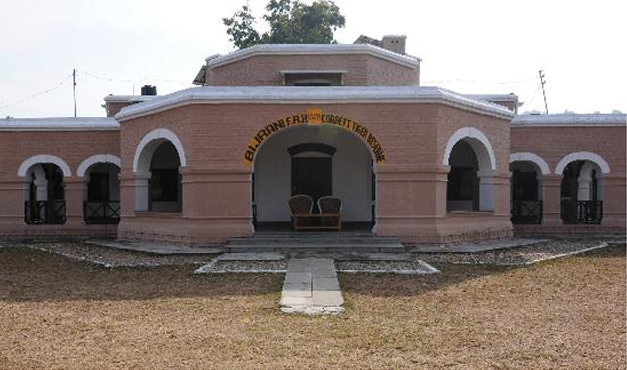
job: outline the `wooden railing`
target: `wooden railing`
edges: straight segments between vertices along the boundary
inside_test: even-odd
[[[51,200],[47,201],[25,201],[24,219],[27,224],[62,224],[66,222],[66,202],[63,200]]]
[[[88,224],[117,224],[120,220],[120,201],[84,201],[83,207],[84,221]]]
[[[542,222],[543,214],[543,201],[524,201],[516,200],[512,201],[511,208],[511,222],[514,224],[539,224]]]
[[[601,224],[603,217],[603,201],[577,201],[563,200],[561,204],[561,212],[562,220],[567,224]]]

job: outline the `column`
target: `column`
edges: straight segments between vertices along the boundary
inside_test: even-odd
[[[76,226],[82,226],[84,222],[83,213],[84,190],[85,184],[83,178],[71,177],[69,178],[64,178],[64,197],[66,204],[66,224],[72,224]]]
[[[482,170],[477,172],[477,176],[479,179],[479,211],[492,211],[493,209],[494,180],[493,175],[494,175],[492,170]]]
[[[135,173],[135,211],[149,211],[149,188],[150,186],[149,181],[151,177],[151,172],[144,173]]]
[[[543,219],[542,224],[545,226],[559,226],[563,224],[561,217],[561,184],[563,176],[561,175],[549,174],[547,175],[543,175],[544,194],[543,209]]]

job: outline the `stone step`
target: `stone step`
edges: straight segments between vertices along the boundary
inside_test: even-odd
[[[322,243],[290,243],[283,242],[279,243],[226,244],[224,248],[226,252],[231,253],[269,252],[309,252],[332,253],[348,253],[352,252],[373,253],[403,253],[406,251],[404,246],[399,243],[343,243],[339,244],[331,243],[326,244]]]
[[[271,244],[280,245],[287,245],[306,244],[310,245],[319,244],[331,244],[335,245],[350,244],[400,244],[400,239],[393,237],[359,236],[342,236],[309,235],[305,236],[267,236],[239,237],[229,238],[227,245],[267,245]]]

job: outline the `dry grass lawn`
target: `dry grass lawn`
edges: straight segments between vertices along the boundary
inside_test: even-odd
[[[277,309],[283,275],[253,275],[194,276],[192,265],[154,269],[103,269],[49,254],[22,249],[0,249],[0,368],[5,369],[102,369],[125,368],[160,369],[211,368],[222,369],[275,368],[312,369],[381,369],[385,368],[456,369],[625,369],[626,329],[626,266],[625,249],[623,245],[576,257],[548,262],[524,268],[498,268],[482,266],[439,265],[443,273],[430,276],[341,275],[340,280],[347,303],[347,312],[335,317],[287,316]]]

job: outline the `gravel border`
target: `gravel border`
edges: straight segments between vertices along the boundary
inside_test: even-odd
[[[467,253],[417,252],[402,255],[402,259],[395,253],[394,259],[382,260],[375,259],[368,260],[362,256],[342,255],[334,257],[337,271],[349,273],[381,273],[414,274],[434,273],[428,263],[473,264],[508,266],[523,266],[553,259],[566,257],[618,244],[625,244],[625,238],[581,238],[579,239],[561,239],[525,246]],[[73,259],[87,262],[107,268],[128,267],[145,267],[149,268],[172,265],[203,265],[195,273],[286,273],[288,257],[281,254],[264,255],[247,260],[241,256],[232,254],[212,255],[202,255],[180,254],[161,255],[117,249],[76,242],[0,242],[0,248],[26,248],[56,254]],[[365,256],[376,257],[376,253]]]
[[[202,266],[194,271],[194,274],[212,274],[235,273],[272,273],[283,274],[287,273],[288,259],[280,260],[221,260],[217,259]]]
[[[560,239],[513,249],[503,249],[472,253],[415,253],[415,258],[428,262],[433,263],[470,264],[485,264],[503,266],[525,266],[549,260],[571,256],[606,247],[617,244],[625,244],[625,240],[611,239]]]
[[[425,262],[420,260],[415,260],[413,261],[335,261],[335,267],[337,272],[346,273],[378,273],[401,274],[408,275],[429,274],[438,273],[439,270]]]
[[[25,243],[1,243],[0,247],[9,248],[24,248],[56,254],[76,260],[90,263],[107,268],[134,267],[152,268],[171,265],[206,264],[215,259],[216,255],[159,255],[123,250],[83,243],[71,242],[33,242]]]

